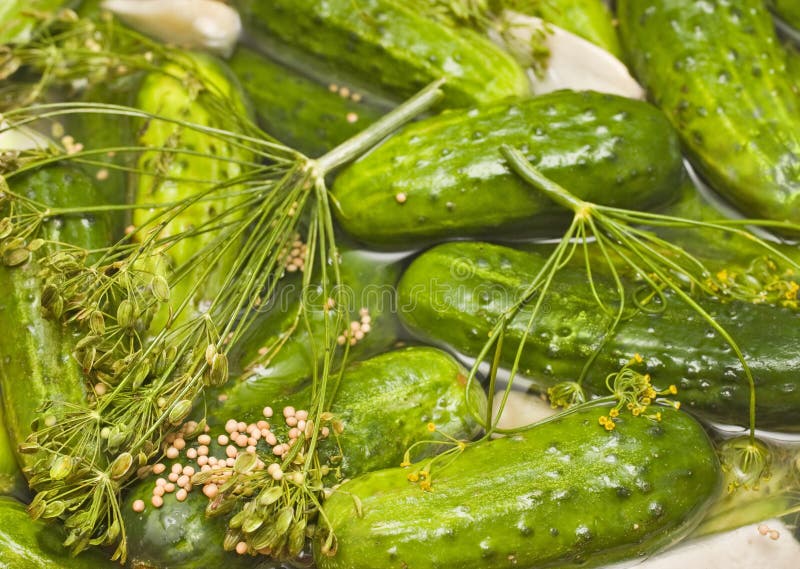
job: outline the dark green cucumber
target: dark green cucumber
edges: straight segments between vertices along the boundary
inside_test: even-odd
[[[422,240],[487,234],[524,235],[551,233],[563,227],[564,211],[547,197],[533,189],[510,171],[499,149],[502,143],[524,149],[530,160],[550,178],[570,188],[576,196],[594,202],[636,209],[654,206],[672,200],[683,172],[678,139],[663,115],[647,103],[599,93],[561,91],[509,105],[503,104],[470,111],[453,111],[409,125],[341,173],[335,181],[332,191],[338,205],[338,220],[347,231],[360,240],[381,245],[416,246]]]
[[[242,174],[242,165],[235,162],[253,160],[251,153],[227,140],[161,120],[148,120],[140,132],[140,145],[153,148],[173,147],[199,153],[195,154],[175,154],[152,150],[142,151],[137,167],[151,175],[139,176],[132,202],[139,204],[169,203],[176,202]],[[174,120],[187,121],[207,127],[232,129],[237,127],[236,117],[228,114],[234,112],[240,117],[248,114],[247,105],[238,82],[222,62],[208,55],[189,53],[181,64],[169,63],[145,76],[137,94],[135,106],[141,110]],[[211,231],[181,239],[167,250],[172,269],[194,262],[195,269],[171,286],[170,303],[176,309],[187,296],[208,267],[208,260],[197,263],[194,257],[219,238],[219,231]],[[168,221],[162,231],[163,236],[173,235],[212,222],[242,199],[229,197],[197,202],[183,210]],[[227,278],[239,251],[235,247],[215,256],[212,270],[202,282],[193,299],[193,309],[201,302],[213,299]],[[133,224],[140,227],[154,214],[146,209],[136,209],[133,216]],[[210,92],[226,99],[230,108],[224,109]],[[189,318],[196,311],[187,309],[178,318]],[[160,314],[160,319],[165,322],[169,311],[165,308]],[[226,221],[233,222],[238,214],[225,216]]]
[[[323,460],[341,454],[341,476],[350,477],[374,469],[401,463],[405,449],[418,440],[443,439],[441,432],[460,439],[470,439],[478,434],[479,428],[467,410],[465,402],[465,370],[449,355],[433,348],[418,347],[387,353],[354,365],[345,372],[331,410],[342,423],[344,429],[340,436],[320,440],[319,452]],[[135,567],[166,569],[193,569],[197,567],[219,567],[231,562],[231,568],[254,563],[250,557],[244,558],[223,551],[222,544],[227,517],[208,519],[205,514],[208,501],[196,488],[185,502],[178,502],[173,493],[164,496],[164,505],[158,509],[149,506],[155,479],[149,478],[138,483],[126,498],[123,513]],[[224,456],[225,449],[217,444],[216,437],[228,419],[249,421],[261,418],[262,406],[269,405],[278,412],[286,405],[307,409],[311,400],[310,385],[296,381],[261,382],[259,395],[248,400],[246,407],[232,395],[231,406],[222,406],[208,416],[212,437],[211,456]],[[470,399],[480,408],[486,398],[476,385]],[[132,505],[139,498],[147,504],[144,513],[134,513]],[[284,438],[287,427],[274,419],[273,430]],[[426,444],[419,456],[425,456],[436,450],[435,446]],[[432,434],[426,428],[429,422],[435,423],[439,432]]]
[[[680,133],[692,162],[717,191],[741,210],[746,216],[800,222],[800,101],[787,70],[786,55],[775,33],[772,18],[761,0],[733,0],[729,2],[696,2],[692,0],[621,0],[618,5],[622,39],[638,77],[648,90],[651,98],[667,115]]]
[[[358,133],[381,116],[388,109],[356,93],[340,94],[336,85],[317,80],[244,46],[239,46],[228,63],[254,104],[258,120],[263,129],[284,143],[310,156],[319,156]]]
[[[10,497],[0,497],[0,569],[111,569],[120,565],[108,561],[104,553],[98,550],[91,550],[76,557],[70,556],[62,544],[63,538],[60,525],[39,520],[33,521],[28,514],[25,505]]]
[[[277,302],[257,320],[230,353],[232,377],[239,377],[220,388],[209,390],[202,408],[214,416],[218,407],[228,414],[248,420],[261,410],[252,403],[268,396],[280,385],[290,386],[289,393],[299,381],[311,377],[315,365],[322,366],[324,351],[320,342],[325,332],[325,322],[322,298],[313,290],[307,299],[318,297],[307,314],[308,320],[300,323],[275,355],[262,353],[280,342],[294,325],[302,294],[302,282],[299,276],[287,279],[276,294]],[[401,268],[399,262],[379,258],[368,251],[352,249],[342,246],[340,269],[344,303],[348,317],[335,332],[341,335],[352,321],[360,321],[360,310],[365,307],[370,318],[370,331],[347,350],[349,361],[363,359],[387,350],[397,338],[399,326],[393,309],[396,305],[395,291]],[[336,359],[337,367],[341,365],[341,352]],[[223,393],[226,399],[222,404],[218,399]]]
[[[606,4],[600,0],[537,0],[533,2],[529,0],[498,0],[503,8],[538,17],[589,41],[620,58],[622,53],[620,45],[610,12]]]
[[[776,14],[785,22],[800,31],[800,4],[795,0],[767,0],[767,3],[774,12]]]
[[[672,383],[678,386],[678,398],[687,409],[709,420],[740,425],[748,425],[749,389],[740,364],[725,341],[693,310],[669,293],[665,311],[656,314],[639,312],[619,324],[615,334],[605,339],[612,318],[598,308],[582,269],[569,266],[559,271],[543,309],[527,338],[519,370],[543,389],[562,381],[577,380],[589,356],[600,350],[587,376],[585,386],[591,393],[607,395],[605,378],[638,353],[656,385],[665,388]],[[451,243],[436,247],[413,261],[400,282],[398,299],[402,319],[415,335],[439,343],[444,343],[466,355],[476,356],[486,340],[488,331],[542,267],[545,257],[500,246],[477,243]],[[800,313],[795,309],[736,301],[727,303],[698,301],[737,342],[756,379],[757,425],[765,429],[800,431],[800,386],[796,372],[800,363]],[[503,345],[503,364],[511,364],[533,308],[529,305],[510,323]],[[612,283],[596,273],[593,280],[606,299],[614,299]]]
[[[0,327],[7,332],[0,335],[0,380],[7,427],[14,445],[22,443],[32,431],[32,422],[40,416],[39,408],[48,401],[61,401],[69,403],[82,403],[85,397],[85,382],[80,365],[71,356],[79,336],[60,324],[43,316],[40,303],[42,284],[38,276],[39,268],[34,255],[33,260],[20,267],[0,267]],[[102,203],[92,180],[78,169],[59,166],[44,168],[23,176],[10,178],[9,183],[12,191],[53,207],[78,207]],[[110,241],[110,225],[105,214],[75,215],[49,219],[43,226],[41,237],[47,240],[64,242],[90,250],[107,246]],[[21,465],[30,465],[37,455],[19,454],[18,459]],[[44,245],[45,249],[53,250],[51,245]]]
[[[266,51],[278,57],[291,58],[310,68],[325,68],[331,81],[353,85],[358,90],[372,85],[390,100],[406,99],[431,82],[443,77],[447,79],[444,88],[447,106],[463,106],[496,101],[529,94],[528,83],[524,73],[511,57],[475,32],[454,29],[425,17],[403,2],[390,0],[331,0],[322,3],[315,0],[237,0],[236,5],[240,10],[251,39]],[[297,51],[296,55],[287,55],[289,51]]]
[[[336,537],[337,551],[329,556],[320,551],[325,535],[315,541],[315,559],[320,569],[373,569],[406,567],[410,569],[492,569],[504,567],[590,567],[644,557],[681,539],[697,525],[719,489],[721,477],[715,452],[700,425],[684,413],[664,408],[661,422],[626,414],[610,434],[598,424],[598,418],[609,410],[603,406],[574,411],[520,434],[468,447],[450,466],[432,470],[432,492],[425,492],[407,480],[408,469],[394,468],[367,474],[343,485],[323,506]],[[359,499],[361,513],[356,512],[354,497]]]

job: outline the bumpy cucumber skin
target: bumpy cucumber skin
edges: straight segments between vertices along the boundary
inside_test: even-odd
[[[561,28],[571,32],[593,43],[620,58],[622,53],[621,48],[609,9],[605,3],[600,0],[543,0],[531,3],[530,0],[511,0],[502,2],[505,8],[514,10],[530,15],[536,16]]]
[[[451,106],[464,106],[491,102],[529,94],[529,87],[524,73],[511,57],[479,35],[468,30],[455,30],[424,17],[402,2],[391,0],[360,0],[355,4],[350,0],[275,0],[268,2],[257,0],[238,0],[236,4],[251,28],[251,35],[263,35],[287,44],[327,63],[332,68],[344,74],[379,86],[393,98],[407,98],[434,80],[445,77],[446,105]]]
[[[441,434],[428,432],[427,423],[434,422],[438,430],[458,439],[473,439],[480,429],[465,408],[465,370],[448,354],[434,348],[416,347],[380,355],[355,365],[345,372],[339,388],[331,410],[343,424],[344,430],[338,438],[320,439],[318,451],[323,460],[340,455],[344,458],[338,462],[343,477],[352,477],[368,471],[401,463],[405,449],[418,440],[444,440]],[[221,545],[228,517],[210,519],[205,516],[208,499],[196,487],[185,502],[178,502],[172,494],[164,496],[164,506],[156,510],[150,504],[155,478],[149,478],[138,483],[126,497],[123,509],[135,569],[193,569],[197,567],[252,566],[253,560],[225,552]],[[231,407],[223,406],[208,415],[208,422],[217,432],[227,419],[254,420],[266,404],[278,410],[287,405],[307,409],[311,398],[308,382],[271,381],[258,383],[258,397],[248,400],[248,416],[236,415],[242,409],[233,399]],[[480,410],[485,404],[485,394],[475,385],[470,399]],[[147,509],[142,513],[133,513],[132,504],[136,499],[143,499]],[[210,455],[224,456],[224,449],[212,440]],[[273,421],[273,430],[285,439],[286,428],[278,421]],[[439,449],[434,445],[426,445],[418,456],[426,456]]]
[[[309,156],[319,156],[358,133],[380,117],[383,113],[383,108],[359,98],[358,102],[331,90],[329,85],[308,77],[257,52],[244,46],[239,46],[228,63],[252,101],[260,124],[264,130],[284,143]]]
[[[587,285],[585,271],[566,266],[558,274],[532,332],[527,337],[520,370],[543,389],[561,381],[578,379],[586,361],[596,350],[601,349],[586,378],[586,389],[595,394],[606,395],[605,378],[638,353],[644,360],[643,365],[661,389],[676,383],[682,407],[710,420],[737,425],[748,424],[749,390],[740,365],[727,344],[700,316],[672,295],[667,294],[668,306],[661,314],[640,313],[620,323],[615,334],[602,345],[610,320],[598,307]],[[476,355],[486,340],[487,332],[544,264],[544,257],[495,245],[475,243],[452,243],[438,246],[414,260],[401,280],[398,294],[401,318],[414,334],[434,342],[443,343],[464,354]],[[800,430],[800,388],[796,375],[800,362],[800,312],[787,308],[737,302],[724,303],[699,301],[734,338],[742,350],[756,380],[757,423],[759,427],[791,431]],[[511,364],[533,308],[528,306],[511,322],[503,344],[503,363]],[[595,273],[595,282],[606,299],[615,298],[610,282]]]
[[[716,190],[748,216],[800,222],[800,103],[786,69],[786,57],[775,34],[772,19],[761,0],[736,0],[729,2],[697,2],[690,0],[621,0],[618,5],[621,35],[634,69],[655,103],[664,111],[681,134],[685,146],[693,162]]]
[[[177,202],[242,173],[241,165],[224,159],[247,161],[252,159],[251,153],[225,141],[169,122],[150,119],[140,133],[139,141],[142,146],[159,148],[173,144],[180,148],[197,152],[202,155],[177,154],[169,163],[162,175],[186,180],[157,179],[152,176],[140,176],[134,194],[133,203],[144,204]],[[166,64],[164,68],[146,75],[137,94],[135,106],[141,110],[169,118],[217,128],[233,128],[234,122],[230,116],[220,115],[221,109],[213,108],[203,89],[198,93],[190,86],[199,79],[206,88],[214,89],[228,100],[241,116],[249,113],[239,84],[222,62],[208,55],[187,53],[185,65]],[[203,200],[187,208],[168,222],[162,232],[163,236],[172,235],[209,222],[235,205],[240,198],[221,198],[217,200]],[[227,278],[239,251],[232,247],[224,255],[218,254],[214,261],[215,267],[200,287],[194,299],[194,305],[213,298]],[[179,267],[218,238],[220,232],[210,232],[183,239],[169,248],[168,253],[172,267]],[[207,262],[202,262],[193,273],[172,285],[170,304],[177,308],[207,268]],[[137,167],[146,172],[158,173],[158,163],[165,158],[159,150],[142,151]],[[133,215],[133,225],[140,226],[154,214],[146,209],[136,209]],[[166,321],[168,310],[161,310],[158,322]],[[190,317],[193,311],[183,311],[179,319]],[[232,223],[236,216],[229,215],[224,218]],[[207,185],[194,180],[209,180]],[[170,140],[178,135],[177,144]]]
[[[0,569],[110,569],[120,566],[107,560],[106,553],[95,549],[83,553],[76,557],[70,556],[62,544],[64,537],[60,532],[61,525],[31,519],[22,503],[10,497],[0,497]]]
[[[432,471],[433,492],[425,492],[407,480],[408,469],[395,468],[370,473],[346,483],[323,505],[339,545],[334,556],[321,555],[319,538],[315,544],[315,559],[320,569],[438,568],[487,569],[506,567],[590,567],[648,555],[682,538],[696,526],[720,487],[720,471],[714,450],[700,425],[684,413],[664,408],[660,424],[648,418],[624,415],[611,434],[598,424],[598,418],[609,410],[602,406],[574,412],[521,434],[468,447],[450,467]],[[354,496],[360,498],[363,515],[355,513]]]
[[[35,259],[23,266],[14,268],[0,267],[0,289],[4,291],[0,300],[0,322],[7,333],[0,334],[0,381],[8,431],[15,446],[23,442],[32,431],[31,424],[40,416],[39,407],[48,401],[59,401],[78,404],[85,400],[85,383],[80,366],[71,355],[78,337],[59,323],[42,316],[40,303],[41,281],[37,276],[39,269]],[[91,180],[78,169],[58,166],[44,168],[19,178],[11,178],[8,183],[15,192],[55,207],[76,207],[103,203]],[[90,250],[107,246],[110,241],[110,229],[107,217],[102,214],[87,214],[54,219],[44,224],[41,236],[46,239],[68,243]],[[18,461],[22,466],[31,464],[37,457],[18,453]]]
[[[582,199],[603,204],[644,209],[671,200],[683,174],[678,138],[662,114],[646,103],[598,93],[561,91],[508,105],[504,104],[468,111],[451,111],[410,125],[339,174],[331,190],[338,204],[337,217],[345,230],[360,240],[382,246],[416,246],[423,240],[491,234],[534,235],[561,230],[567,212],[511,172],[499,150],[503,143],[522,149],[541,171]]]

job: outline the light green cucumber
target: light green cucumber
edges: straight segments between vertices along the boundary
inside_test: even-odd
[[[405,567],[412,569],[491,569],[505,567],[594,567],[618,561],[639,559],[677,542],[696,526],[720,488],[720,468],[713,448],[700,425],[687,415],[672,409],[663,409],[661,422],[624,413],[611,434],[598,424],[599,417],[609,412],[607,406],[576,410],[520,434],[468,447],[451,465],[431,470],[431,492],[427,492],[408,481],[409,469],[394,468],[366,474],[343,485],[323,506],[336,538],[335,553],[323,553],[324,534],[315,539],[315,560],[320,569],[375,569]]]
[[[617,4],[622,39],[635,72],[648,91],[650,97],[665,113],[679,132],[691,160],[716,191],[738,208],[745,216],[800,223],[800,99],[787,69],[787,57],[775,33],[772,19],[762,0],[733,0],[729,2],[695,2],[691,0],[622,0]]]
[[[531,188],[509,169],[499,149],[503,143],[522,149],[531,161],[550,178],[570,188],[576,196],[592,202],[635,209],[649,208],[674,199],[683,173],[678,139],[662,113],[646,103],[599,93],[562,91],[511,104],[495,105],[469,111],[452,111],[409,125],[341,173],[332,185],[337,216],[344,229],[359,240],[380,246],[415,247],[422,241],[477,235],[512,236],[561,234],[565,218],[564,211],[547,197]]]
[[[146,175],[138,176],[132,202],[139,204],[152,204],[177,202],[242,174],[242,165],[235,162],[252,160],[251,153],[222,138],[165,121],[152,119],[145,123],[139,133],[139,143],[144,147],[156,148],[169,147],[200,153],[190,154],[147,150],[142,152],[137,165]],[[164,67],[145,76],[137,94],[135,107],[168,119],[186,121],[207,127],[232,129],[237,127],[235,116],[247,116],[248,110],[240,86],[222,62],[208,55],[189,53],[179,63],[166,63]],[[185,319],[196,313],[199,303],[213,299],[226,279],[239,252],[235,247],[197,263],[198,257],[219,238],[220,231],[212,231],[181,239],[166,250],[171,270],[178,270],[186,264],[193,263],[193,270],[171,286],[170,305],[175,309],[187,298],[199,279],[200,285],[192,299],[192,309],[183,311],[178,318]],[[168,220],[160,235],[165,237],[200,227],[212,222],[240,202],[242,198],[227,197],[198,201]],[[133,212],[133,224],[138,227],[147,222],[154,212],[141,207]],[[157,317],[160,322],[166,321],[168,311],[165,307]],[[232,222],[242,213],[225,215],[225,220]],[[213,267],[205,280],[201,277],[210,263]],[[220,104],[220,97],[227,99],[227,109]]]

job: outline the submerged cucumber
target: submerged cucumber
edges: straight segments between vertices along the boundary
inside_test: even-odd
[[[229,62],[231,69],[238,77],[254,105],[259,122],[263,129],[284,143],[312,157],[319,156],[358,133],[380,117],[386,109],[360,94],[336,90],[342,86],[317,80],[244,46],[239,46]]]
[[[296,60],[307,68],[325,68],[331,81],[342,81],[358,89],[372,85],[382,90],[382,94],[392,100],[405,99],[433,81],[443,77],[447,80],[444,88],[447,106],[463,106],[496,101],[529,94],[528,84],[524,73],[511,57],[478,34],[469,30],[456,30],[425,17],[400,0],[330,0],[323,2],[315,0],[237,0],[236,5],[240,10],[251,40],[276,57]],[[287,55],[289,51],[298,51],[297,55]]]
[[[140,145],[157,149],[142,152],[137,165],[146,174],[138,177],[133,200],[137,204],[152,204],[177,202],[242,174],[242,165],[236,162],[252,160],[251,153],[228,140],[163,120],[149,119],[139,133]],[[212,128],[235,128],[236,122],[228,113],[235,110],[239,116],[247,116],[247,107],[239,85],[223,63],[207,55],[189,53],[181,65],[169,63],[144,78],[137,94],[135,107],[171,120],[186,121]],[[211,262],[213,268],[192,298],[191,309],[183,311],[180,318],[190,318],[201,302],[212,300],[226,279],[239,252],[234,246],[223,254],[217,253],[212,260],[197,258],[219,238],[220,230],[188,236],[171,245],[167,251],[172,270],[177,270],[189,263],[195,264],[192,271],[171,285],[170,304],[176,309],[187,298]],[[210,225],[221,215],[232,224],[241,213],[225,214],[243,198],[228,197],[196,202],[169,219],[161,231],[163,237]],[[142,208],[134,210],[133,226],[141,226],[151,218],[153,211]],[[163,147],[189,151],[197,154],[161,151]],[[230,108],[226,109],[219,104],[219,97],[225,98]],[[165,321],[168,311],[165,306],[159,317]]]
[[[562,209],[510,171],[498,147],[505,143],[522,149],[545,175],[572,190],[582,200],[636,209],[662,204],[674,197],[683,172],[678,138],[662,114],[648,104],[610,95],[561,91],[509,105],[498,105],[470,111],[452,111],[409,125],[341,173],[334,182],[333,193],[337,203],[338,220],[350,234],[363,241],[380,245],[415,246],[422,240],[486,234],[515,235],[552,234],[555,228],[561,229],[565,215]]]
[[[425,492],[407,480],[409,470],[395,468],[367,474],[346,483],[325,502],[324,509],[338,543],[335,553],[327,555],[320,551],[325,535],[315,541],[315,559],[320,569],[394,568],[425,569],[490,569],[504,567],[589,567],[646,556],[681,539],[696,526],[720,487],[720,470],[713,447],[699,424],[687,415],[672,409],[663,409],[661,422],[625,414],[611,434],[598,424],[598,418],[609,410],[604,406],[575,411],[520,434],[468,447],[450,466],[432,470],[432,492]]]
[[[351,366],[344,374],[331,410],[344,427],[341,435],[320,439],[318,451],[324,464],[330,459],[342,477],[352,477],[367,471],[401,463],[404,451],[413,443],[422,439],[445,440],[443,433],[458,439],[471,439],[479,433],[479,428],[467,410],[465,402],[465,370],[450,356],[440,350],[418,347],[388,353]],[[179,502],[173,494],[166,494],[162,508],[150,506],[155,480],[150,478],[138,483],[127,497],[123,509],[135,567],[174,569],[220,566],[232,562],[231,567],[252,564],[252,558],[241,558],[222,549],[226,516],[209,520],[206,516],[207,500],[196,487],[185,502]],[[272,430],[284,441],[288,428],[277,419],[285,405],[307,410],[311,399],[310,386],[305,382],[276,381],[262,382],[258,396],[242,401],[231,397],[231,406],[223,405],[207,417],[213,437],[209,447],[211,456],[225,456],[225,447],[218,444],[217,437],[228,418],[246,422],[262,419],[261,410],[267,404],[276,410],[276,418],[272,420]],[[471,399],[480,409],[486,398],[478,386],[474,386]],[[142,513],[133,512],[132,503],[140,499],[146,503],[146,510]],[[426,456],[437,450],[437,445],[425,445],[417,456]],[[259,445],[263,457],[271,456],[263,440]],[[199,471],[200,467],[186,459],[179,459],[184,465],[189,464]],[[432,421],[437,427],[437,433],[429,433],[428,426]]]
[[[605,378],[638,353],[643,359],[643,365],[661,388],[675,383],[684,408],[708,419],[731,424],[748,425],[749,389],[740,364],[726,342],[697,313],[673,295],[666,293],[667,307],[660,313],[638,312],[619,323],[614,334],[606,338],[612,317],[598,307],[583,269],[570,265],[560,270],[526,341],[519,369],[542,389],[579,378],[588,357],[599,351],[584,382],[590,393],[607,395]],[[543,266],[546,257],[495,245],[462,242],[440,245],[418,257],[403,275],[398,292],[402,319],[414,334],[427,340],[446,344],[468,356],[476,356],[486,340],[488,331]],[[742,350],[756,381],[757,425],[763,428],[793,431],[800,430],[800,388],[796,371],[800,365],[800,313],[796,309],[737,301],[721,302],[698,299],[699,303],[729,332]],[[513,362],[534,306],[530,303],[510,322],[503,344],[502,362],[507,366]],[[600,294],[610,301],[614,296],[612,282],[596,272],[593,277]]]
[[[637,74],[653,100],[666,114],[681,134],[685,146],[693,162],[714,188],[747,216],[800,222],[800,101],[787,72],[786,56],[775,33],[771,16],[761,0],[734,0],[727,2],[697,2],[693,0],[621,0],[618,5],[622,39]]]
[[[64,538],[60,525],[38,520],[34,521],[29,516],[24,505],[13,498],[0,497],[0,569],[111,569],[120,565],[108,561],[104,553],[97,550],[88,551],[76,557],[70,556],[62,544]]]
[[[0,334],[0,383],[7,427],[13,443],[18,446],[31,434],[34,421],[40,417],[40,407],[50,400],[79,404],[86,400],[85,382],[80,365],[72,356],[79,335],[57,322],[43,317],[41,303],[42,286],[35,254],[32,261],[18,267],[0,267],[0,326],[6,333]],[[8,180],[11,189],[22,196],[56,207],[95,206],[103,202],[89,177],[79,170],[70,167],[52,166]],[[46,240],[66,243],[90,250],[94,250],[109,245],[110,227],[105,214],[76,214],[52,219],[44,223],[40,236]],[[36,460],[36,455],[17,454],[20,465],[29,465]],[[49,243],[43,247],[51,252],[53,245]]]

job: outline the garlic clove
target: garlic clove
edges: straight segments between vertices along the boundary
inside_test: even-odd
[[[231,53],[241,33],[242,25],[238,12],[229,6],[216,0],[104,0],[102,7],[116,15],[126,24],[141,32],[168,43],[194,49],[203,49],[227,56]]]
[[[506,10],[500,16],[497,27],[491,34],[492,39],[510,52],[524,65],[532,64],[531,46],[535,39],[541,36],[550,53],[547,67],[542,77],[537,76],[531,69],[528,73],[533,93],[542,94],[563,89],[598,91],[638,99],[645,99],[645,91],[633,78],[624,64],[611,54],[585,39],[537,18]]]

